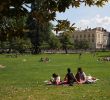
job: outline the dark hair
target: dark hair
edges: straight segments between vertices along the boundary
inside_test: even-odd
[[[77,71],[82,73],[83,71],[81,67],[79,67]]]
[[[55,73],[52,74],[53,77],[57,77],[58,75]]]
[[[67,70],[69,74],[71,71],[71,69],[69,68]]]

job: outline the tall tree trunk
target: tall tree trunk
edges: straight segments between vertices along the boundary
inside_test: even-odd
[[[66,54],[68,54],[68,51],[66,47],[64,49]]]

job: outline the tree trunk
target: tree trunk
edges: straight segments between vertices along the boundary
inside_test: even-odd
[[[67,48],[64,48],[66,54],[68,54],[68,52]]]

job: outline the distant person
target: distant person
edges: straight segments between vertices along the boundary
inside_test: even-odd
[[[93,57],[97,56],[96,55],[96,52],[93,52]]]
[[[40,60],[40,62],[44,62],[44,58],[41,57]]]
[[[49,62],[50,60],[47,56],[45,59],[45,62]]]
[[[68,68],[67,71],[67,73],[64,79],[64,81],[65,83],[70,85],[71,87],[74,83],[75,82],[77,81],[73,73],[72,73],[70,68]]]
[[[78,83],[81,83],[82,84],[86,82],[86,75],[83,71],[82,68],[79,67],[77,70],[77,72],[75,76],[76,80],[77,78]]]
[[[81,59],[82,53],[79,53],[79,59]]]
[[[43,58],[41,56],[40,61],[41,62],[49,62],[51,60],[47,57]]]

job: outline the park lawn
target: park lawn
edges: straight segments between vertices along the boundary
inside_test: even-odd
[[[0,65],[4,65],[5,67],[4,68],[0,68],[0,100],[110,100],[110,62],[101,61],[97,61],[98,57],[98,56],[109,55],[110,57],[110,52],[99,52],[94,56],[89,53],[83,53],[80,59],[78,54],[49,54],[29,55],[19,55],[17,58],[11,57],[4,55],[0,55]],[[99,79],[101,79],[94,84],[84,84],[82,85],[74,84],[74,86],[66,86],[62,85],[58,86],[49,86],[44,83],[44,81],[50,79],[52,73],[58,73],[61,77],[62,81],[66,73],[67,67],[71,68],[72,72],[75,74],[77,70],[77,67],[82,67],[87,75],[91,74]],[[41,57],[46,57],[50,58],[50,62],[44,63],[46,62],[39,62],[39,61]]]

